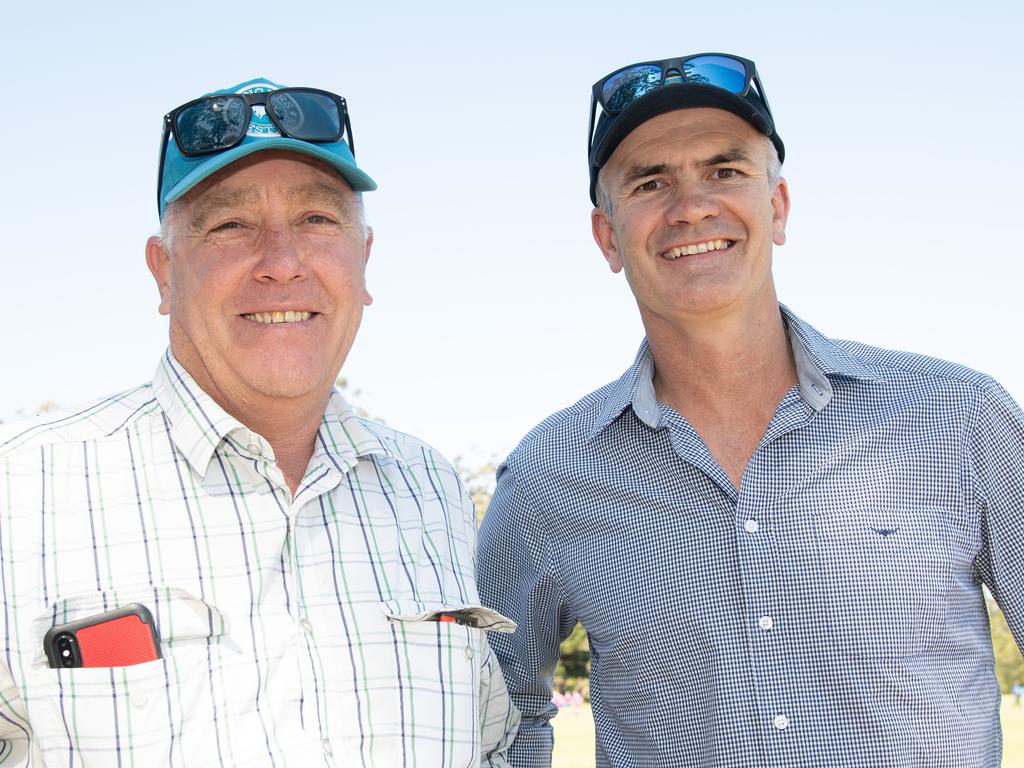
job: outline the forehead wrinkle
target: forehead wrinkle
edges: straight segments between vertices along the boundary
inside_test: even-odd
[[[347,209],[352,202],[353,196],[349,191],[324,181],[318,181],[291,187],[286,192],[286,199],[290,202],[323,202],[341,209]]]
[[[360,216],[355,213],[359,203],[355,193],[346,187],[342,187],[321,180],[293,187],[286,191],[286,200],[292,204],[300,204],[315,207],[324,207],[335,213],[347,224],[353,224],[360,220]]]
[[[247,205],[255,205],[261,197],[259,190],[254,184],[246,187],[233,189],[212,189],[195,200],[190,207],[190,222],[193,228],[201,227],[210,217],[220,210]]]

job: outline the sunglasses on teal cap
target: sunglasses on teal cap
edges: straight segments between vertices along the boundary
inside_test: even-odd
[[[330,92],[314,88],[299,87],[240,94],[215,94],[195,99],[176,108],[164,116],[158,176],[157,202],[160,207],[167,143],[172,135],[179,152],[186,157],[197,157],[228,150],[239,145],[246,137],[252,120],[254,107],[263,107],[266,115],[281,136],[313,143],[332,143],[344,138],[354,158],[355,152],[348,109],[344,98]]]
[[[688,84],[714,87],[741,97],[748,96],[752,84],[770,119],[771,113],[763,87],[758,77],[754,62],[736,55],[717,53],[704,53],[634,64],[621,68],[598,80],[592,87],[590,123],[588,135],[588,157],[592,153],[598,104],[609,117],[615,117],[645,96],[665,86]]]

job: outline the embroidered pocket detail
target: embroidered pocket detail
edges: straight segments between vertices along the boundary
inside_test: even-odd
[[[952,585],[952,569],[947,528],[941,510],[862,508],[820,516],[815,520],[822,603],[837,651],[858,657],[894,659],[922,654],[930,647],[944,614],[944,599]]]

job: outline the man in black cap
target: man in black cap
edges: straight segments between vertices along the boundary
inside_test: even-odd
[[[561,642],[579,620],[588,632],[591,650],[590,694],[596,726],[598,766],[999,766],[999,700],[982,585],[997,599],[1019,644],[1024,636],[1024,414],[1000,386],[988,377],[952,363],[826,338],[777,301],[771,266],[773,246],[784,244],[790,192],[778,172],[785,153],[753,62],[728,54],[702,54],[625,66],[594,84],[589,151],[593,234],[613,272],[625,271],[647,333],[635,361],[622,377],[536,426],[499,469],[498,485],[481,534],[479,585],[484,601],[520,624],[516,634],[490,638],[524,721],[509,756],[513,766],[550,765],[551,684]]]

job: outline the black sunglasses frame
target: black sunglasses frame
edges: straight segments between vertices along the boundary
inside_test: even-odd
[[[158,169],[157,206],[160,207],[168,138],[173,135],[176,144],[183,157],[197,157],[229,150],[241,144],[246,137],[252,118],[252,107],[264,105],[266,114],[282,136],[312,143],[332,143],[344,138],[354,159],[355,151],[349,112],[345,98],[325,90],[307,87],[290,87],[260,92],[231,94],[213,94],[192,100],[175,108],[164,116]],[[245,121],[238,138],[229,145],[201,151],[192,151],[183,146],[176,130],[172,130],[180,114],[191,107],[204,102],[220,100],[226,98],[242,98],[245,109]],[[339,111],[339,132],[330,138],[312,139],[292,137],[268,107],[271,96],[290,92],[298,92],[323,96],[327,97],[334,102]]]
[[[753,83],[769,117],[774,121],[765,91],[757,73],[754,61],[732,54],[715,52],[706,52],[679,57],[634,63],[620,68],[603,77],[592,86],[587,154],[590,159],[593,149],[593,143],[597,120],[597,106],[600,105],[602,110],[610,117],[615,117],[624,110],[612,110],[607,107],[603,95],[603,87],[609,80],[623,72],[634,68],[648,66],[658,66],[661,70],[661,77],[658,84],[658,89],[663,86],[668,72],[678,72],[683,81],[687,83],[684,65],[689,61],[704,57],[715,56],[730,59],[744,65],[744,89],[735,95],[742,97],[747,95]],[[709,87],[713,87],[733,94],[733,92],[712,84],[700,84]]]

